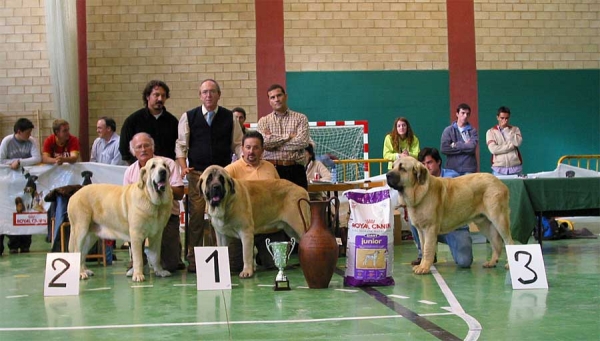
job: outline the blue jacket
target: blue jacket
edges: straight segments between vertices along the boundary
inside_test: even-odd
[[[445,128],[442,134],[440,151],[447,156],[446,164],[446,168],[451,169],[461,174],[468,172],[470,173],[477,172],[477,168],[476,149],[478,145],[478,137],[477,130],[469,124],[465,127],[470,137],[470,142],[464,142],[456,122],[453,122],[453,124]],[[454,147],[451,147],[452,143],[454,143]]]

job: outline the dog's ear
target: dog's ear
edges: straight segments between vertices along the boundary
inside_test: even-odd
[[[27,180],[30,176],[30,173],[26,172],[28,173],[24,173],[24,176]]]
[[[32,175],[30,177],[31,181],[35,182],[38,178],[38,176]]]
[[[429,175],[427,168],[420,164],[418,166],[413,169],[414,174],[418,184],[423,186],[426,182]]]
[[[140,176],[138,182],[138,188],[143,189],[144,189],[148,175],[147,174],[146,167],[142,167],[140,170]]]
[[[229,194],[232,195],[236,194],[235,193],[235,184],[233,180],[233,178],[229,177],[228,177],[227,181],[229,182],[230,192]]]

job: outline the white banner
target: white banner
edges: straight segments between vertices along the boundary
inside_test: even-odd
[[[46,213],[51,203],[44,202],[44,198],[52,189],[67,185],[82,184],[83,180],[81,173],[85,171],[90,171],[94,174],[91,179],[92,183],[108,183],[122,185],[126,166],[117,166],[87,162],[73,164],[53,165],[40,165],[25,168],[25,172],[38,177],[35,182],[36,188],[35,193],[25,193],[24,189],[28,181],[22,172],[11,170],[8,166],[0,165],[0,234],[46,234],[48,225]],[[15,199],[21,198],[24,206],[19,206],[19,210],[23,209],[22,213],[17,213],[17,205]]]

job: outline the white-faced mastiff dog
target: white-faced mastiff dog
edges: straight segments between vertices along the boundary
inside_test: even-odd
[[[161,277],[170,276],[170,272],[162,269],[160,262],[161,244],[162,234],[171,213],[173,202],[173,195],[169,180],[170,174],[168,165],[161,158],[154,158],[147,161],[146,165],[140,170],[140,178],[137,183],[123,186],[108,184],[91,184],[83,187],[70,198],[68,205],[68,214],[71,226],[71,231],[69,245],[69,252],[81,252],[81,268],[80,279],[86,279],[94,273],[85,267],[85,257],[91,246],[100,238],[129,240],[131,245],[133,264],[133,273],[132,280],[138,282],[144,281],[142,252],[145,238],[149,239],[149,246],[147,250],[148,261],[153,268],[156,275]]]
[[[217,234],[217,241],[219,246],[228,246],[231,237],[242,240],[243,264],[243,271],[238,275],[242,278],[252,277],[254,270],[253,258],[254,242],[254,235],[266,232],[275,228],[284,230],[286,234],[299,240],[304,235],[305,229],[302,219],[303,215],[306,222],[310,222],[310,209],[305,202],[301,213],[298,208],[298,202],[300,198],[309,199],[308,192],[303,188],[287,180],[280,179],[262,180],[239,180],[232,178],[221,166],[210,166],[203,173],[199,182],[199,188],[207,203],[211,223]]]
[[[413,268],[414,274],[428,274],[434,259],[438,234],[448,233],[473,221],[490,242],[493,250],[491,259],[484,263],[483,267],[495,267],[503,248],[503,243],[514,244],[510,231],[509,208],[509,195],[508,188],[501,181],[491,174],[487,173],[478,173],[466,175],[455,178],[441,178],[430,175],[426,167],[412,157],[404,157],[397,160],[394,164],[393,169],[386,174],[388,185],[398,191],[401,204],[405,204],[412,222],[418,230],[423,256],[421,263]]]

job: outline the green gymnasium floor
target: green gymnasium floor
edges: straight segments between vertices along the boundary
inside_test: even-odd
[[[405,242],[395,249],[394,279],[397,285],[388,287],[351,288],[343,286],[343,269],[345,258],[340,259],[338,273],[334,275],[329,289],[308,290],[296,258],[291,260],[292,268],[287,271],[293,290],[286,292],[274,292],[271,287],[276,271],[258,272],[252,279],[242,280],[233,275],[233,289],[225,291],[196,291],[196,277],[180,271],[170,278],[151,278],[139,286],[125,277],[125,251],[117,251],[119,261],[106,268],[89,262],[96,275],[89,280],[81,282],[80,296],[43,298],[45,260],[48,244],[43,243],[42,236],[34,236],[33,253],[10,255],[6,252],[0,259],[0,340],[219,340],[520,340],[600,340],[600,239],[567,240],[544,242],[543,251],[549,285],[549,290],[512,290],[503,267],[484,269],[480,266],[490,251],[488,244],[474,244],[475,262],[471,269],[458,269],[448,258],[448,252],[440,248],[433,276],[412,276],[409,262],[416,256],[413,242]]]

